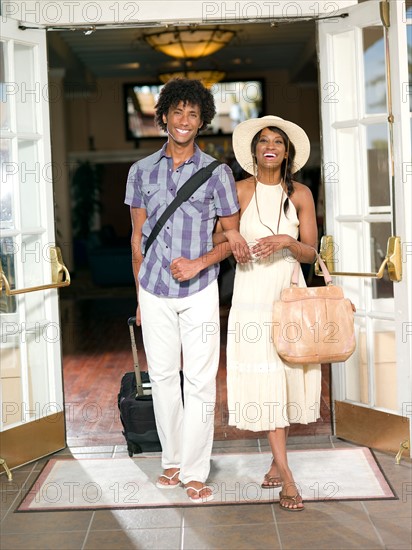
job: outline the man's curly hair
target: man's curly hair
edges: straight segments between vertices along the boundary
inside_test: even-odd
[[[214,99],[212,93],[198,80],[194,80],[183,78],[176,78],[167,82],[161,90],[156,106],[155,120],[157,124],[162,130],[167,131],[166,125],[163,121],[163,115],[167,115],[170,107],[175,107],[182,101],[184,105],[188,104],[193,105],[198,105],[200,109],[200,115],[203,122],[200,130],[204,131],[215,115],[216,111]]]

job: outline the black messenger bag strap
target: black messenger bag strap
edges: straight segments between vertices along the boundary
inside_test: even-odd
[[[217,160],[215,160],[205,167],[201,169],[190,177],[178,191],[175,198],[173,200],[168,206],[157,222],[150,234],[146,242],[144,254],[145,256],[153,242],[166,222],[179,206],[184,202],[209,178],[216,167],[222,163]]]

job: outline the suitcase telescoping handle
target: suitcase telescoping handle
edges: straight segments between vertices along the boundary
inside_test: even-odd
[[[128,320],[129,331],[130,333],[131,344],[136,380],[137,396],[143,396],[144,394],[139,364],[135,337],[134,328],[136,320],[136,317],[130,317]]]

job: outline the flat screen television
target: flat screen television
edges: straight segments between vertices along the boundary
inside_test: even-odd
[[[218,136],[231,135],[234,128],[238,123],[249,118],[262,117],[264,100],[264,85],[263,80],[251,79],[249,80],[241,80],[225,81],[214,84],[210,89],[214,97],[216,106],[216,115],[206,131],[201,135]],[[126,140],[137,140],[149,138],[159,138],[167,136],[154,122],[155,107],[160,91],[164,84],[152,84],[128,83],[123,85],[124,93],[124,109],[126,125]]]

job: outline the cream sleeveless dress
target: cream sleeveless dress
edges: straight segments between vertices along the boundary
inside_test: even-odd
[[[321,368],[319,364],[307,366],[287,366],[276,353],[271,334],[273,303],[279,299],[282,290],[289,286],[294,265],[294,257],[283,250],[265,259],[236,267],[232,304],[228,321],[227,352],[227,381],[229,424],[245,430],[265,431],[288,426],[292,423],[308,424],[319,418],[321,390]],[[249,244],[257,238],[271,235],[271,231],[260,222],[256,202],[257,197],[261,221],[277,233],[280,206],[287,198],[280,185],[266,185],[258,182],[256,192],[243,214],[240,223],[240,232]],[[289,199],[289,208],[286,216],[282,209],[278,234],[288,234],[297,239],[299,231],[299,222],[294,204]],[[301,272],[299,286],[306,286]]]

